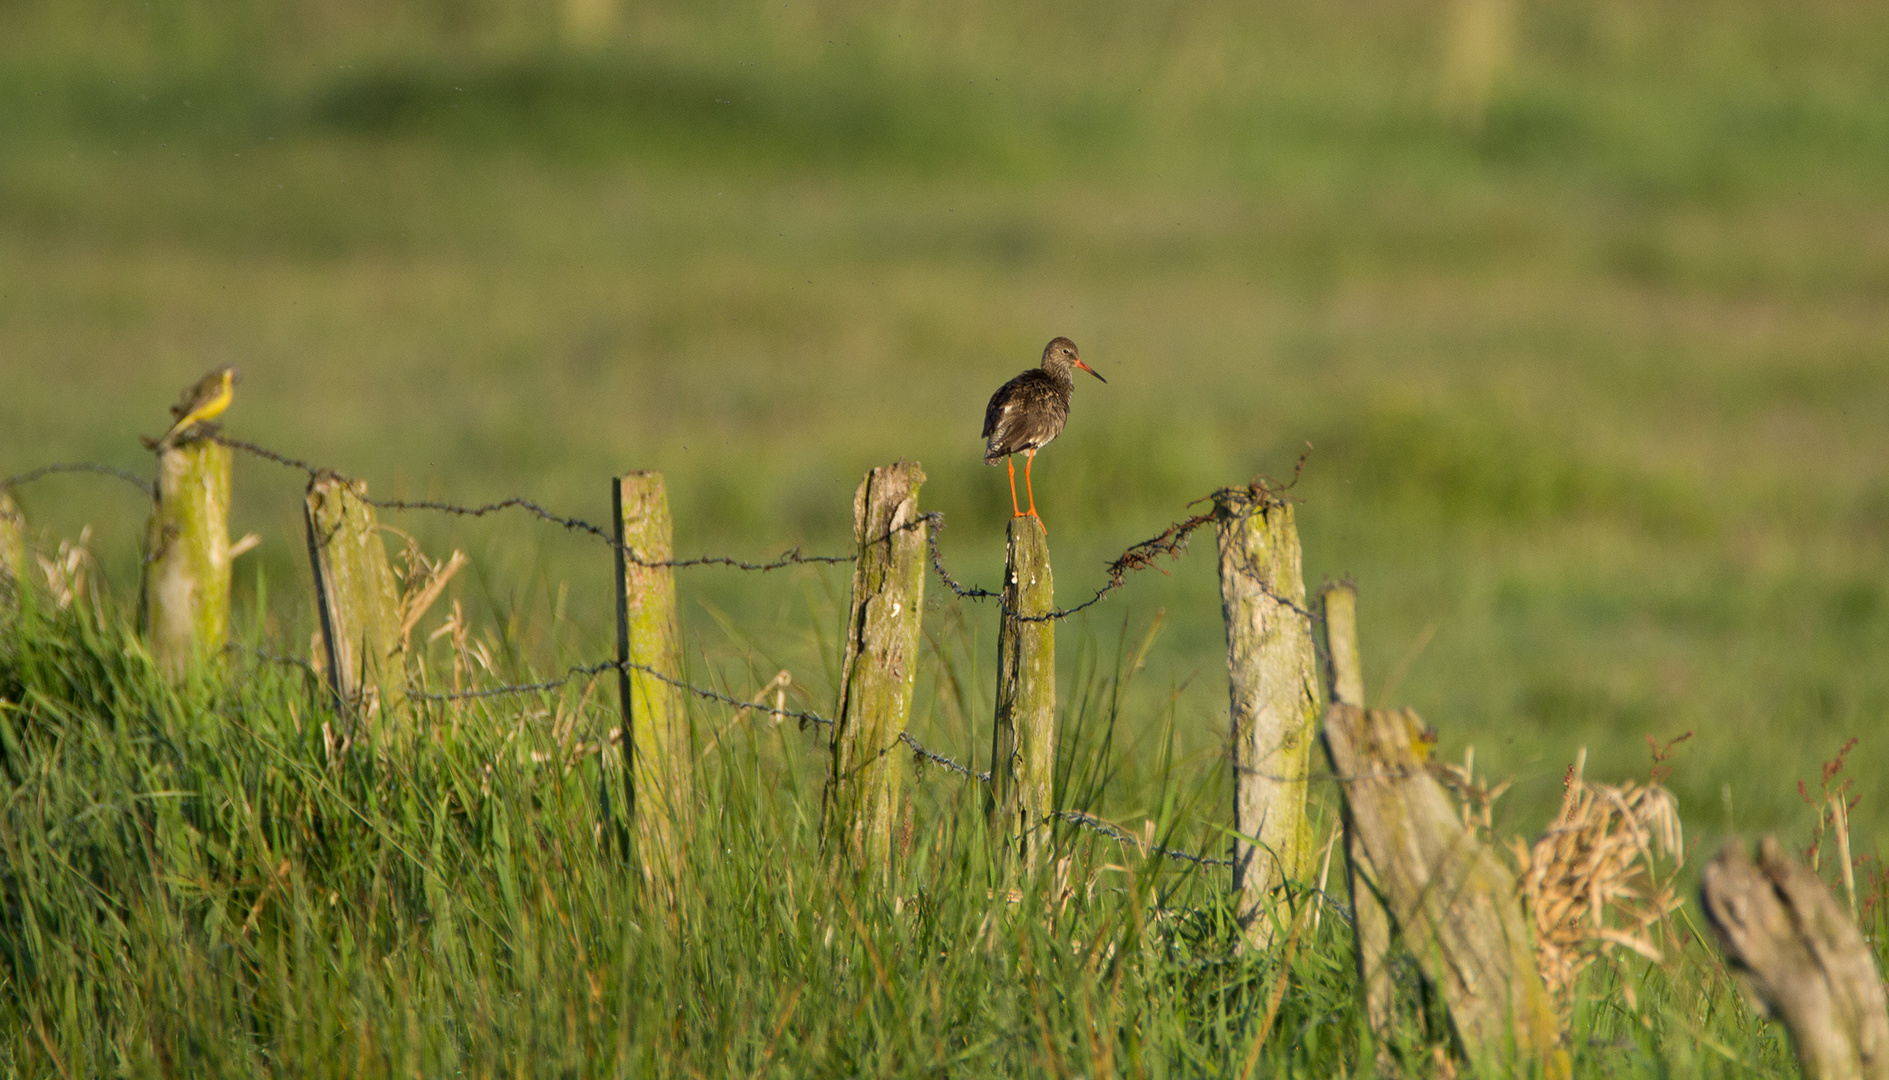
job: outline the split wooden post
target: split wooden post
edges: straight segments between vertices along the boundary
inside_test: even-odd
[[[231,559],[228,529],[232,453],[228,447],[207,438],[189,438],[159,448],[155,504],[145,534],[141,587],[141,630],[155,660],[175,678],[193,664],[218,657],[227,641],[231,583]]]
[[[1388,917],[1372,878],[1367,871],[1368,859],[1350,813],[1349,799],[1344,802],[1347,884],[1353,908],[1357,966],[1370,1027],[1378,1041],[1380,1071],[1389,1064],[1386,1045],[1394,1019],[1394,989],[1389,968],[1390,936]],[[1322,591],[1321,602],[1329,671],[1329,703],[1364,709],[1364,688],[1356,625],[1356,589],[1347,583],[1329,585]]]
[[[991,794],[987,806],[990,831],[999,838],[1017,837],[1025,867],[1034,870],[1046,845],[1056,747],[1055,626],[1046,616],[1054,610],[1054,589],[1045,531],[1037,517],[1014,517],[1009,524],[1005,578],[1001,592],[1002,616],[998,639],[999,661],[991,769]]]
[[[1268,947],[1277,926],[1264,915],[1266,901],[1284,881],[1309,879],[1313,854],[1306,808],[1310,751],[1316,740],[1320,706],[1317,665],[1303,579],[1301,549],[1292,505],[1261,487],[1226,488],[1214,494],[1221,596],[1227,639],[1235,830],[1234,879],[1247,946]]]
[[[390,729],[406,714],[407,698],[398,588],[365,486],[324,471],[310,480],[305,497],[306,536],[316,589],[326,672],[337,711],[353,728],[367,720],[374,735]]]
[[[688,826],[693,772],[687,714],[680,690],[680,657],[676,594],[673,573],[673,528],[663,476],[655,471],[635,471],[614,479],[612,490],[616,541],[618,658],[618,682],[622,714],[625,802],[634,821],[645,877],[653,882],[671,880],[679,869],[680,841]]]
[[[1394,933],[1444,999],[1458,1041],[1473,1064],[1535,1070],[1548,1077],[1566,1077],[1570,1061],[1558,1045],[1558,1025],[1534,955],[1532,933],[1520,906],[1515,878],[1489,846],[1466,829],[1445,791],[1427,771],[1422,721],[1410,710],[1366,710],[1353,701],[1337,700],[1325,714],[1325,741],[1345,794],[1348,863],[1359,928],[1359,958],[1373,1030],[1379,1035],[1380,1061],[1389,1024],[1388,939]],[[1347,697],[1361,692],[1355,641],[1355,591],[1344,585],[1326,592],[1334,687]],[[1379,942],[1367,938],[1367,895],[1379,902],[1388,927]]]
[[[926,477],[917,463],[903,462],[870,470],[857,490],[854,502],[855,530],[858,546],[844,646],[841,700],[831,739],[831,767],[824,800],[823,838],[828,847],[859,866],[889,871],[894,816],[898,806],[902,775],[897,748],[909,720],[917,666],[924,594],[926,523],[917,516],[918,492]]]
[[[1742,839],[1731,840],[1702,872],[1701,901],[1728,963],[1763,1012],[1781,1019],[1789,1029],[1804,1074],[1812,1080],[1889,1080],[1889,1004],[1872,953],[1856,927],[1817,875],[1786,855],[1773,835],[1762,839],[1757,863],[1752,863]]]
[[[25,587],[27,580],[25,532],[25,519],[7,486],[0,485],[0,601],[9,600],[17,590]]]

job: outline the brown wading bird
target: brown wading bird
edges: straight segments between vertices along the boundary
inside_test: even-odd
[[[1046,345],[1040,367],[1026,371],[1005,383],[993,396],[988,404],[982,434],[987,441],[984,463],[994,466],[1000,458],[1007,460],[1014,515],[1038,517],[1034,503],[1031,469],[1035,452],[1057,438],[1066,423],[1073,387],[1070,366],[1080,367],[1106,384],[1106,380],[1081,360],[1074,342],[1059,336]],[[1014,486],[1014,464],[1009,457],[1018,452],[1026,452],[1026,490],[1030,501],[1027,512],[1018,507]]]

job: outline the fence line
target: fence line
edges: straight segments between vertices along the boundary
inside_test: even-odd
[[[1094,605],[1125,584],[1128,574],[1153,566],[1162,554],[1176,560],[1186,550],[1189,534],[1214,519],[1210,512],[1174,522],[1158,535],[1131,545],[1107,564],[1105,583],[1083,602],[1041,614],[1027,615],[1004,612],[1026,622],[1062,621]],[[443,501],[363,498],[366,503],[382,510],[431,511],[457,516],[480,517],[516,508],[570,531],[587,534],[613,549],[619,544],[605,528],[580,518],[559,514],[530,499],[518,496],[472,507]],[[685,568],[716,565],[750,572],[767,572],[795,565],[841,565],[855,562],[857,555],[808,555],[795,546],[771,561],[755,562],[718,554],[657,561],[643,561],[627,550],[625,558],[651,568]],[[927,539],[933,571],[958,599],[978,601],[995,598],[1003,608],[1000,592],[962,584],[947,570],[937,539],[945,524],[942,513],[929,510],[904,529],[929,524]],[[54,473],[86,472],[118,477],[155,498],[155,485],[125,470],[97,463],[79,462],[44,466],[0,480],[0,487],[26,483]],[[311,478],[326,475],[349,480],[343,473],[242,440],[219,434],[205,436],[213,442],[251,456],[303,472]],[[1313,614],[1283,598],[1274,598],[1311,620]]]
[[[1211,511],[1176,521],[1154,536],[1131,545],[1106,565],[1106,582],[1078,604],[1038,614],[1009,612],[1000,592],[962,584],[948,571],[937,539],[946,522],[940,511],[928,511],[897,531],[930,525],[927,537],[929,560],[935,573],[957,599],[977,601],[995,599],[1004,616],[1024,622],[1062,621],[1096,604],[1124,585],[1129,574],[1155,565],[1162,555],[1176,560],[1185,552],[1192,533],[1215,518]],[[642,560],[602,527],[580,518],[559,514],[530,499],[516,496],[476,506],[432,500],[362,498],[369,505],[384,510],[437,512],[460,517],[482,517],[515,508],[574,533],[587,534],[640,565],[655,568],[721,567],[764,573],[794,565],[835,565],[855,563],[857,555],[807,555],[797,545],[772,561],[758,562],[717,555],[654,561]],[[557,690],[578,679],[591,679],[613,670],[637,670],[698,697],[741,708],[760,708],[772,715],[794,718],[802,725],[833,726],[834,720],[807,710],[773,709],[672,677],[648,665],[623,659],[573,667],[554,679],[453,692],[432,692],[409,686],[405,692],[412,699],[439,702],[480,699]],[[1146,844],[1099,818],[1078,811],[1054,810],[1048,816],[1104,835],[1140,850],[1205,866],[1231,866],[1234,862]],[[26,483],[57,473],[90,473],[119,478],[155,498],[157,486],[124,469],[91,462],[54,463],[1,479],[0,488]],[[304,473],[312,480],[323,477],[349,479],[337,471],[256,444],[211,431],[204,438],[232,450]],[[992,773],[979,771],[924,746],[907,730],[898,737],[919,759],[989,786]],[[265,662],[318,670],[308,659],[231,645]],[[1274,599],[1311,620],[1313,614],[1281,596]]]

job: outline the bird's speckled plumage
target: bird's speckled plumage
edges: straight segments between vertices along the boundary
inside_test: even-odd
[[[1046,345],[1040,367],[1025,371],[1004,384],[989,400],[981,436],[987,441],[984,463],[993,465],[1009,455],[1046,446],[1060,434],[1066,422],[1073,389],[1072,366],[1083,368],[1102,380],[1101,376],[1081,361],[1075,343],[1060,336]]]
[[[1035,452],[1058,437],[1066,422],[1074,384],[1069,368],[1078,366],[1103,382],[1107,381],[1080,359],[1074,342],[1059,336],[1046,345],[1040,367],[1025,371],[1003,385],[988,402],[982,436],[987,442],[984,462],[994,465],[1000,460],[1007,463],[1015,516],[1037,517],[1030,473]],[[1026,456],[1025,479],[1030,501],[1027,513],[1017,503],[1014,485],[1014,464],[1009,457],[1022,451]]]

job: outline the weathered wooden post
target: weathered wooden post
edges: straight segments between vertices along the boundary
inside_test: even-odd
[[[895,752],[909,720],[918,656],[923,604],[926,523],[917,516],[918,491],[926,476],[915,462],[871,469],[857,490],[854,503],[856,539],[859,545],[845,636],[840,707],[831,738],[831,767],[824,800],[823,842],[861,867],[889,868],[894,815],[899,803],[902,755]]]
[[[1055,626],[1046,616],[1054,610],[1053,582],[1045,532],[1038,518],[1014,517],[1009,524],[1005,578],[1001,592],[1002,616],[998,639],[999,661],[988,810],[989,829],[998,838],[1018,837],[1025,866],[1034,869],[1046,845],[1046,825],[1052,806],[1052,785],[1055,756]]]
[[[193,663],[216,658],[227,642],[231,579],[229,524],[231,449],[208,438],[187,438],[158,446],[156,500],[145,534],[141,588],[141,630],[154,658],[173,677],[180,675]]]
[[[618,682],[623,721],[621,745],[624,758],[625,801],[634,820],[645,877],[654,882],[670,881],[679,870],[680,842],[688,826],[693,771],[687,715],[679,689],[680,661],[676,595],[673,574],[673,528],[662,474],[652,471],[636,471],[614,479],[613,490],[617,574]]]
[[[1215,493],[1220,588],[1227,639],[1235,830],[1244,839],[1236,840],[1234,874],[1246,944],[1263,948],[1271,942],[1275,924],[1264,916],[1265,902],[1284,881],[1310,878],[1312,842],[1305,813],[1311,748],[1316,740],[1320,703],[1317,666],[1301,565],[1301,551],[1292,505],[1259,486],[1224,489]]]
[[[306,536],[316,589],[326,671],[338,713],[353,725],[365,718],[379,730],[406,713],[407,696],[398,589],[363,481],[350,481],[325,471],[309,481],[305,499]]]
[[[1359,958],[1373,1030],[1380,1036],[1380,1061],[1388,1028],[1389,985],[1384,970],[1387,950],[1367,937],[1367,894],[1379,901],[1389,931],[1410,951],[1429,982],[1440,990],[1459,1043],[1472,1063],[1531,1068],[1548,1077],[1566,1077],[1569,1068],[1550,1000],[1535,960],[1531,931],[1518,902],[1516,879],[1484,842],[1465,829],[1447,794],[1425,768],[1424,724],[1409,710],[1369,710],[1343,699],[1332,702],[1325,716],[1325,741],[1345,796],[1349,872],[1358,913]],[[1355,632],[1355,592],[1345,585],[1328,591],[1326,603],[1334,686],[1343,696],[1361,695]]]
[[[17,589],[25,587],[27,576],[26,564],[25,519],[13,497],[10,488],[0,484],[0,599],[4,599]]]
[[[1758,862],[1753,864],[1742,840],[1732,839],[1702,872],[1701,901],[1730,966],[1764,1013],[1781,1019],[1790,1031],[1803,1072],[1812,1080],[1889,1080],[1889,1004],[1868,944],[1817,875],[1786,855],[1773,835],[1762,839]]]
[[[1388,918],[1368,868],[1368,857],[1351,817],[1348,799],[1343,808],[1345,828],[1347,883],[1354,914],[1357,965],[1370,1026],[1378,1041],[1380,1072],[1389,1062],[1386,1044],[1394,1019],[1394,989],[1389,968],[1390,936]],[[1364,687],[1356,626],[1356,587],[1347,583],[1328,585],[1320,594],[1329,670],[1328,703],[1364,709]]]

